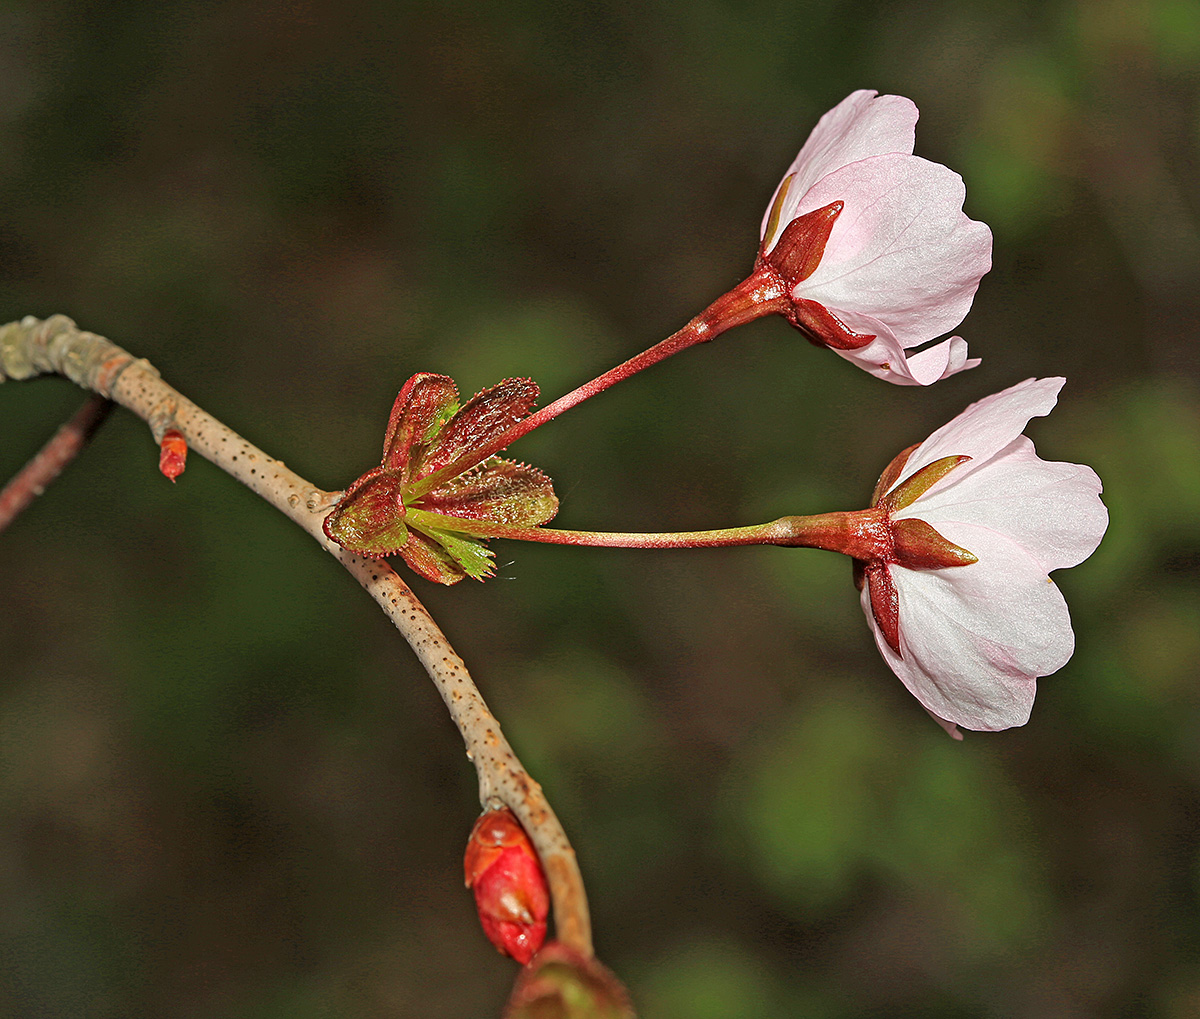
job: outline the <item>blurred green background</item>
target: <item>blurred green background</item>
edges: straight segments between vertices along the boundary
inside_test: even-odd
[[[499,577],[444,590],[413,578],[573,836],[590,890],[599,954],[626,980],[645,1019],[1195,1017],[1200,1009],[1200,10],[1197,0],[806,2],[411,3],[31,0],[0,6],[0,320],[62,312],[152,361],[185,394],[322,487],[339,488],[376,462],[391,400],[413,371],[450,372],[467,394],[510,374],[535,377],[549,400],[671,332],[750,269],[763,206],[818,115],[860,86],[911,96],[922,110],[917,151],[964,173],[968,213],[993,225],[996,260],[961,331],[984,366],[921,392],[881,384],[773,319],[663,364],[524,440],[512,451],[555,477],[563,526],[682,530],[862,505],[886,461],[977,398],[1035,374],[1069,377],[1058,411],[1030,429],[1044,457],[1092,463],[1104,479],[1113,525],[1096,556],[1058,578],[1074,612],[1078,652],[1042,689],[1028,727],[950,742],[877,657],[843,559],[785,548],[649,553],[497,544]],[[473,771],[429,681],[375,606],[306,536],[198,457],[175,487],[163,480],[146,426],[118,411],[83,457],[0,540],[0,1015],[39,1019],[147,1016],[246,1019],[497,1015],[515,971],[480,935],[459,860],[477,809]],[[44,380],[0,387],[0,477],[13,473],[82,399],[67,382]]]

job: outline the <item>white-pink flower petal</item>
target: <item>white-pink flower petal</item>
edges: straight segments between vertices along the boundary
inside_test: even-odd
[[[1087,558],[1097,547],[1107,527],[1108,513],[1100,500],[1101,480],[1090,467],[1070,463],[1045,461],[1038,457],[1032,441],[1021,435],[988,462],[987,469],[966,474],[959,480],[947,476],[947,484],[930,490],[915,503],[893,515],[893,519],[918,516],[945,536],[954,523],[961,521],[1006,534],[1031,554],[1046,571],[1073,567]]]
[[[792,296],[818,302],[842,319],[851,311],[884,321],[904,347],[911,347],[955,328],[968,313],[981,278],[991,268],[991,234],[987,226],[963,215],[965,189],[960,175],[943,166],[912,155],[890,154],[863,160],[827,174],[804,195],[796,211],[799,216],[839,200],[845,206],[834,224],[816,272],[795,286]]]
[[[1031,418],[1048,415],[1057,403],[1058,394],[1066,380],[1062,376],[1043,379],[1028,379],[1005,390],[975,402],[945,425],[935,431],[912,452],[896,484],[901,483],[927,465],[948,456],[971,456],[971,461],[962,465],[939,483],[943,486],[959,481],[968,474],[978,470],[1022,433]]]
[[[916,105],[907,98],[891,95],[880,96],[873,90],[860,90],[853,93],[831,110],[824,114],[785,174],[784,179],[794,174],[779,217],[780,229],[793,219],[800,199],[820,178],[839,168],[868,157],[892,153],[912,153],[915,141],[915,125],[919,115]],[[775,198],[773,194],[760,229],[760,237],[764,237]],[[776,236],[769,239],[768,248],[778,235],[778,230]]]
[[[960,337],[954,336],[915,352],[906,351],[881,323],[874,323],[876,339],[866,346],[855,350],[842,350],[834,348],[834,352],[877,377],[898,385],[926,386],[957,373],[978,366],[980,359],[967,357],[967,343]],[[853,327],[856,331],[867,329],[870,320],[855,318]]]
[[[1070,657],[1075,643],[1066,603],[1048,571],[1077,565],[1097,548],[1108,523],[1098,476],[1086,466],[1040,460],[1031,441],[1021,434],[1030,417],[1048,415],[1064,382],[1063,378],[1026,381],[973,404],[914,450],[905,465],[897,485],[928,465],[948,457],[971,456],[890,518],[892,523],[907,519],[923,520],[945,539],[977,557],[971,565],[915,570],[884,559],[897,594],[899,655],[888,645],[874,617],[868,591],[863,594],[862,605],[882,656],[924,707],[955,736],[954,726],[994,731],[1026,722],[1039,678],[1059,670]]]
[[[972,550],[981,560],[973,566],[940,570],[912,570],[891,566],[899,604],[901,656],[896,655],[883,639],[867,602],[865,609],[878,646],[888,664],[927,710],[947,721],[973,730],[994,731],[1024,724],[1028,719],[1036,690],[1036,679],[1059,670],[1069,659],[1075,645],[1068,610],[1060,591],[1034,558],[1003,535],[971,525],[955,525],[942,534],[950,540]]]
[[[991,234],[986,225],[969,219],[963,212],[965,190],[961,178],[949,168],[912,155],[917,109],[908,99],[857,91],[822,117],[778,187],[762,219],[760,256],[755,270],[784,285],[788,303],[780,311],[814,340],[840,351],[856,340],[852,333],[876,337],[884,348],[896,344],[901,352],[929,342],[958,326],[969,310],[980,281],[991,265]],[[918,362],[887,349],[861,350],[845,356],[877,376],[899,384],[926,384],[974,365],[960,340],[925,351]]]

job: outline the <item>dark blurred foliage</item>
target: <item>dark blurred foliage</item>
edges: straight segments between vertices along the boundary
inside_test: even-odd
[[[573,412],[512,450],[556,478],[563,526],[648,529],[720,526],[862,505],[884,463],[972,400],[1034,374],[1069,376],[1059,410],[1031,428],[1044,456],[1093,464],[1104,478],[1113,526],[1095,557],[1059,578],[1077,623],[1076,657],[1043,687],[1028,727],[951,743],[888,672],[869,639],[844,560],[786,548],[652,553],[498,545],[499,578],[442,590],[413,578],[564,819],[589,882],[599,953],[628,983],[646,1019],[1184,1017],[1200,1015],[1200,103],[1200,5],[1195,0],[610,2],[396,3],[11,0],[0,6],[0,297],[4,320],[60,312],[148,358],[187,395],[321,486],[337,489],[375,463],[392,398],[413,371],[449,372],[468,393],[508,375],[532,375],[550,399],[669,333],[749,270],[765,201],[818,116],[858,86],[909,95],[922,109],[917,151],[965,174],[968,213],[995,228],[995,263],[962,330],[984,366],[925,391],[887,387],[777,322],[758,323],[664,364]],[[79,461],[0,540],[0,1014],[23,1018],[494,1016],[515,973],[480,934],[459,859],[477,810],[474,776],[430,682],[374,605],[311,541],[199,457],[172,487],[142,422],[118,412]],[[0,388],[0,476],[14,472],[82,399],[60,379]]]

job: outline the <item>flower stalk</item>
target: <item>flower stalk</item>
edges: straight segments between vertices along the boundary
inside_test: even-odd
[[[808,516],[787,516],[761,524],[718,529],[670,532],[608,532],[513,526],[489,520],[469,520],[432,513],[419,509],[408,509],[406,518],[416,524],[442,530],[456,531],[480,538],[502,538],[564,545],[650,549],[707,548],[758,545],[812,548],[838,552],[857,560],[883,559],[894,562],[905,555],[904,543],[895,540],[886,508],[873,507],[864,510],[835,512]],[[931,568],[969,564],[974,558],[968,557],[924,567]]]
[[[529,415],[471,452],[482,459],[500,452],[509,445],[588,399],[684,350],[712,340],[731,329],[771,314],[786,314],[791,305],[784,280],[769,265],[761,264],[742,282],[724,294],[672,335]],[[456,465],[449,465],[422,480],[420,491],[432,489],[452,476]]]
[[[827,346],[879,377],[900,385],[926,385],[979,363],[966,357],[966,344],[957,336],[913,355],[906,351],[957,325],[967,313],[980,280],[990,267],[991,235],[986,225],[969,220],[962,212],[964,194],[961,179],[949,169],[912,155],[917,110],[909,100],[863,90],[852,94],[819,123],[776,190],[763,221],[759,248],[752,274],[670,336],[519,421],[476,451],[491,455],[582,402],[672,356],[765,315],[780,314],[818,346]],[[432,487],[453,476],[449,465],[426,479]],[[895,223],[910,223],[912,237],[895,234]]]

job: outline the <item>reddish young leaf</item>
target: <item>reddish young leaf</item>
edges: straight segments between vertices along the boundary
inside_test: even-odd
[[[596,959],[585,955],[557,941],[552,941],[544,947],[518,976],[502,1019],[636,1019],[628,993],[617,977]]]
[[[454,475],[462,473],[487,456],[471,458],[473,454],[511,426],[527,416],[535,403],[539,392],[537,385],[529,379],[506,379],[469,399],[445,424],[418,463],[414,458],[411,477],[414,481],[449,467]]]
[[[429,373],[417,373],[408,380],[398,395],[391,412],[385,438],[382,465],[388,468],[401,471],[405,480],[411,479],[411,462],[414,456],[419,460],[426,446],[434,440],[443,425],[459,408],[458,390],[454,382],[448,376]]]
[[[401,482],[398,473],[379,467],[362,476],[347,490],[338,504],[324,520],[323,529],[329,538],[349,550],[368,557],[379,558],[395,554],[404,549],[410,538],[404,521],[405,511],[401,495]]]
[[[420,508],[434,513],[476,519],[485,519],[516,526],[538,526],[552,519],[557,512],[558,504],[551,482],[542,472],[525,464],[494,458],[447,482],[420,500]]]

